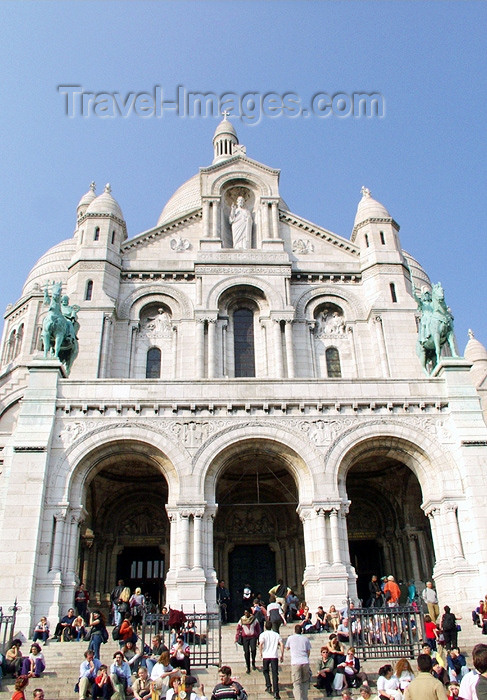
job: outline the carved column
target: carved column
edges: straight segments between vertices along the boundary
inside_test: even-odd
[[[329,549],[328,537],[327,526],[327,512],[321,507],[317,512],[321,537],[322,547],[321,558],[322,556],[322,563],[328,565],[330,564]]]
[[[282,339],[281,324],[280,319],[273,319],[274,349],[275,362],[276,370],[276,378],[282,378],[284,373],[283,370],[283,360],[282,343]]]
[[[216,375],[215,369],[216,363],[216,330],[217,318],[209,318],[208,321],[208,377],[213,379]]]
[[[355,342],[355,337],[354,330],[351,326],[347,326],[346,331],[348,334],[350,341],[350,345],[352,357],[353,369],[353,377],[356,378],[359,376],[359,369],[357,363],[357,356]]]
[[[295,373],[294,360],[293,343],[292,320],[286,320],[285,325],[285,338],[286,346],[287,368],[287,374],[288,378],[295,378]]]
[[[173,365],[172,378],[175,379],[178,377],[178,329],[176,325],[172,329],[171,344],[172,342],[172,357]]]
[[[55,513],[54,517],[55,525],[53,547],[53,552],[51,570],[55,572],[62,572],[62,553],[64,534],[67,512],[67,508],[63,508],[63,509]]]
[[[221,351],[220,377],[228,377],[227,356],[227,340],[228,320],[222,321],[220,326],[221,330],[221,345],[220,343]]]
[[[332,551],[332,563],[335,564],[341,563],[340,552],[340,546],[339,525],[338,518],[339,516],[337,507],[330,510],[329,518],[330,524],[331,537]]]
[[[197,318],[196,321],[196,378],[204,378],[204,341],[205,319],[201,318]]]
[[[315,344],[314,337],[314,331],[316,324],[313,320],[313,322],[308,321],[307,324],[308,332],[309,354],[310,361],[311,365],[311,377],[318,377],[319,375],[317,367],[316,358]]]
[[[270,236],[269,206],[268,201],[264,199],[261,203],[261,209],[262,231],[262,240],[268,239]]]
[[[214,558],[214,520],[216,513],[216,507],[207,507],[205,513],[205,527],[206,549],[206,561],[204,565],[207,577],[216,577],[216,568]]]
[[[190,521],[189,522],[190,513],[186,511],[179,513],[179,531],[178,536],[181,560],[180,558],[181,568],[189,569],[189,543]]]
[[[442,545],[441,534],[439,530],[438,522],[440,514],[439,508],[432,508],[428,513],[427,511],[427,516],[430,522],[431,529],[435,554],[435,558],[437,563],[444,558],[443,546]]]
[[[194,511],[193,520],[194,525],[193,538],[194,536],[193,544],[194,560],[193,562],[194,568],[203,568],[203,558],[202,554],[203,550],[203,523],[204,509],[198,509]]]
[[[111,328],[113,320],[111,313],[105,313],[103,317],[103,322],[101,344],[98,367],[98,378],[107,378],[107,367],[110,354],[109,350],[111,338]]]
[[[275,239],[279,238],[278,226],[279,218],[278,205],[278,201],[273,200],[271,204],[271,212],[272,210],[271,219],[271,224],[272,238]]]
[[[303,525],[303,530],[305,554],[305,568],[314,566],[313,548],[312,547],[313,539],[312,524],[310,519],[312,514],[310,509],[301,508],[299,511],[299,516]]]
[[[449,541],[449,548],[448,546],[449,557],[460,558],[464,558],[464,551],[456,515],[457,509],[457,504],[450,502],[444,504],[443,508],[448,529],[449,535],[448,539]]]
[[[77,549],[79,541],[79,528],[87,513],[82,509],[72,509],[68,516],[67,535],[66,562],[66,575],[69,583],[74,582],[76,577],[76,561]]]
[[[377,315],[374,320],[376,325],[377,337],[378,348],[382,371],[384,377],[390,377],[390,370],[388,360],[383,328],[382,317],[379,315]]]
[[[178,514],[176,510],[167,509],[167,511],[170,527],[170,540],[169,563],[169,568],[174,571],[177,565],[177,546],[178,538],[177,534]]]
[[[233,321],[228,324],[228,328],[226,334],[226,364],[227,376],[231,378],[235,377],[235,367],[234,344],[234,330]]]
[[[413,573],[413,577],[415,581],[421,580],[418,557],[417,546],[418,536],[414,533],[408,533],[407,537],[411,562]]]
[[[203,198],[203,210],[202,214],[203,218],[203,238],[210,238],[210,212],[211,212],[209,200]]]
[[[219,200],[212,200],[212,238],[220,238],[219,223],[219,215],[220,205]]]
[[[135,375],[135,364],[137,341],[137,336],[139,332],[140,328],[139,324],[137,323],[131,326],[130,350],[129,361],[129,378],[133,378]]]

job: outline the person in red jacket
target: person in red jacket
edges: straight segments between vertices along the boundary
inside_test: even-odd
[[[394,607],[398,605],[399,598],[401,594],[400,589],[393,576],[389,575],[387,581],[384,587],[384,593],[387,603],[387,607]]]
[[[119,643],[121,648],[125,645],[127,641],[136,641],[136,636],[134,630],[131,623],[132,618],[129,612],[125,616],[125,617],[120,626],[119,633]]]

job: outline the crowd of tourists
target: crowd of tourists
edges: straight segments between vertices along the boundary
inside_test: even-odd
[[[457,643],[458,618],[447,605],[440,616],[436,592],[431,582],[427,582],[421,597],[429,612],[424,617],[423,645],[417,660],[417,674],[406,657],[377,668],[376,689],[372,687],[352,644],[359,630],[362,643],[373,643],[360,629],[359,615],[363,610],[350,603],[343,608],[318,606],[314,613],[280,581],[269,591],[268,604],[248,586],[244,586],[241,604],[242,613],[236,625],[235,642],[242,647],[247,673],[261,671],[265,691],[280,700],[279,667],[289,655],[294,700],[307,700],[310,684],[325,696],[337,695],[346,699],[358,692],[360,697],[373,700],[435,700],[459,698],[463,700],[487,700],[487,645],[477,644],[470,657],[474,668],[470,669]],[[28,655],[24,656],[21,649],[22,641],[15,638],[1,662],[2,673],[14,675],[16,688],[11,700],[27,700],[26,688],[31,681],[41,677],[46,667],[41,645],[53,641],[89,642],[79,669],[75,691],[80,700],[91,698],[166,700],[206,700],[204,689],[191,671],[191,644],[205,642],[181,611],[167,611],[168,647],[160,634],[153,635],[150,645],[142,643],[139,633],[146,603],[139,587],[132,593],[120,580],[112,592],[108,621],[102,611],[82,607],[90,598],[84,586],[80,586],[82,599],[58,621],[51,638],[49,621],[43,616],[35,626]],[[370,580],[367,619],[378,619],[385,614],[374,608],[392,608],[400,604],[400,587],[391,575],[379,581],[376,576]],[[219,669],[219,681],[211,696],[211,700],[247,700],[247,694],[227,665]],[[112,624],[111,636],[120,645],[108,664],[102,664],[99,651],[109,638],[108,624]],[[487,630],[487,596],[472,614],[473,623]],[[311,635],[319,635],[320,657],[316,669],[310,667]],[[228,593],[223,582],[218,582],[217,597],[223,617],[222,605]],[[418,606],[418,594],[408,586],[408,606]],[[44,691],[36,687],[33,692],[34,700],[44,700]],[[281,634],[283,624],[293,631],[284,640]],[[419,642],[421,630],[415,630]]]

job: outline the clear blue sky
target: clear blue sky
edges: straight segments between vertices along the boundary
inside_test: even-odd
[[[189,91],[224,93],[294,93],[306,102],[316,93],[381,92],[385,102],[384,118],[263,117],[256,125],[233,120],[249,156],[281,170],[281,194],[293,212],[349,238],[362,184],[367,186],[401,226],[401,245],[422,263],[433,281],[441,280],[454,315],[459,348],[463,352],[470,326],[480,341],[487,345],[484,202],[486,189],[486,2],[107,2],[1,2],[1,41],[0,117],[2,129],[0,221],[2,241],[0,308],[18,299],[28,271],[49,247],[73,235],[77,201],[95,179],[99,194],[108,180],[125,215],[130,238],[155,225],[163,206],[177,187],[213,159],[211,140],[218,119],[181,117],[170,111],[161,118],[132,116],[111,118],[66,116],[65,99],[57,85],[81,85],[86,92],[109,93],[152,92],[156,84],[173,100],[178,84]]]

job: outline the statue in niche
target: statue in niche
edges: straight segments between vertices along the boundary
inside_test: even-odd
[[[148,317],[145,327],[146,336],[149,338],[157,338],[166,337],[171,334],[171,318],[169,314],[161,308],[159,308],[157,316],[153,317]]]
[[[343,335],[345,331],[345,325],[342,314],[337,310],[327,307],[319,313],[316,319],[316,327],[315,336],[319,338],[326,335]]]
[[[251,248],[252,222],[252,215],[245,207],[245,201],[243,197],[239,196],[236,202],[232,204],[229,219],[231,225],[233,246],[234,249],[247,249]]]

